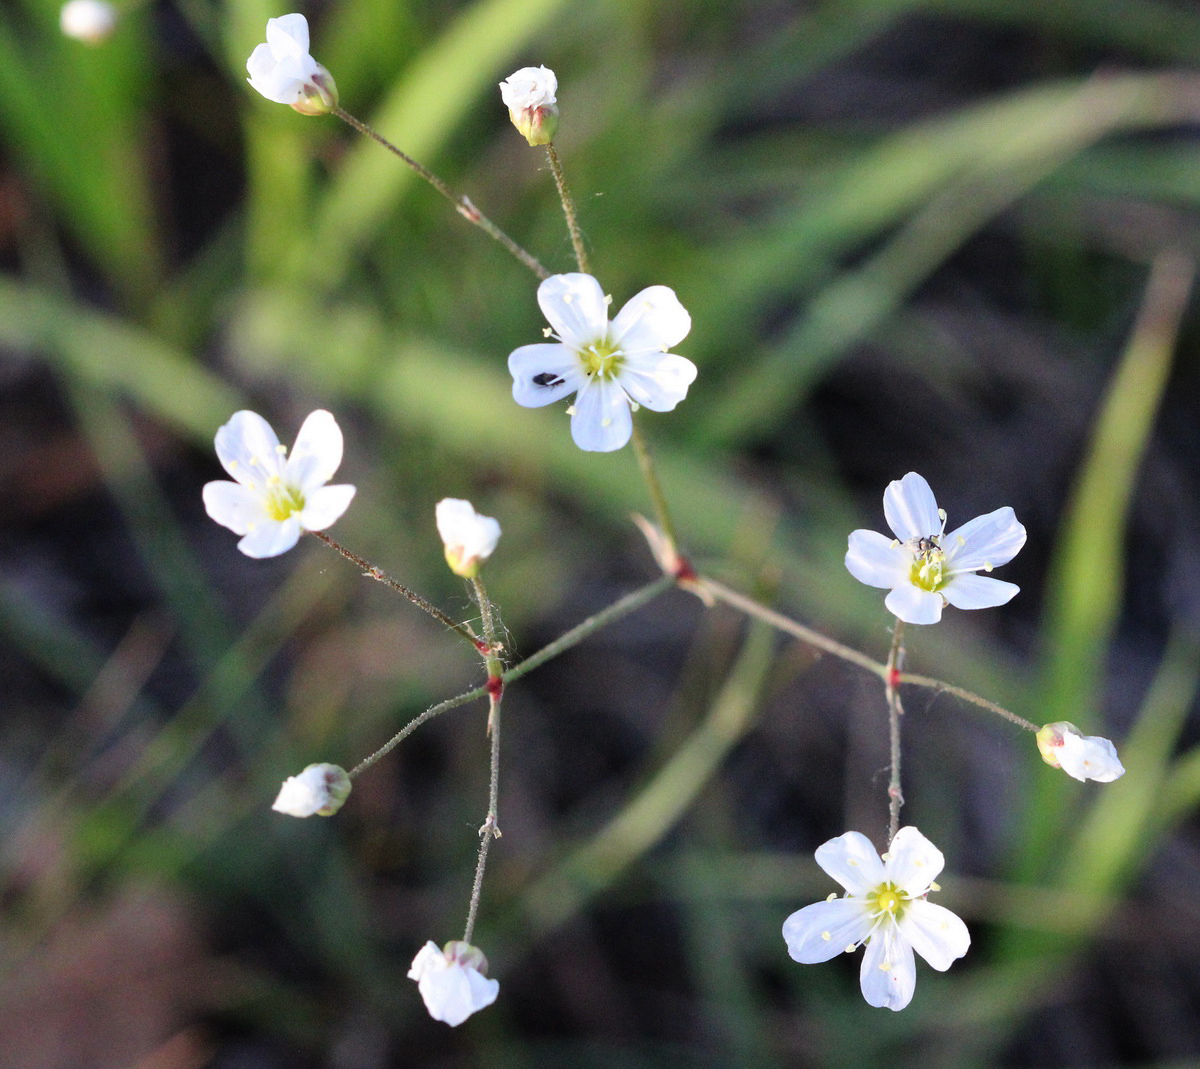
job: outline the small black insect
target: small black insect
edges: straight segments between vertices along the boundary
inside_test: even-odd
[[[940,552],[941,548],[938,540],[938,536],[924,536],[915,540],[916,542],[916,555],[923,558],[929,558],[935,551]]]
[[[544,372],[533,376],[532,381],[535,385],[546,387],[552,387],[562,384],[565,380],[550,372]]]

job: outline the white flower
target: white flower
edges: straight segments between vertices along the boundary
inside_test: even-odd
[[[337,105],[338,98],[336,86],[329,72],[309,54],[309,29],[305,15],[295,13],[267,20],[266,43],[257,45],[247,62],[250,85],[269,100],[289,105],[303,114],[326,114]]]
[[[863,996],[870,1005],[900,1011],[912,1000],[916,976],[913,950],[940,972],[966,953],[971,942],[967,927],[955,914],[926,900],[925,896],[937,887],[934,881],[944,866],[944,855],[914,827],[900,828],[882,861],[867,837],[852,831],[826,842],[814,853],[819,866],[845,888],[848,894],[802,908],[785,919],[783,933],[791,958],[804,964],[821,963],[866,944],[859,977]]]
[[[890,483],[883,497],[886,520],[896,536],[894,540],[876,532],[860,529],[850,533],[845,565],[854,577],[867,585],[890,589],[884,605],[901,620],[913,624],[938,623],[945,603],[964,610],[1004,605],[1020,590],[1017,585],[975,574],[978,569],[988,571],[1011,560],[1026,542],[1026,532],[1009,506],[974,519],[945,535],[946,513],[939,509],[927,481],[912,471],[899,480]]]
[[[337,812],[350,794],[351,782],[347,773],[340,766],[324,763],[308,765],[299,775],[286,779],[271,809],[284,814],[302,818],[314,815],[330,816]]]
[[[552,329],[545,332],[559,341],[524,346],[511,353],[507,363],[514,380],[513,395],[518,404],[536,408],[577,393],[570,427],[575,444],[586,451],[618,450],[629,441],[632,431],[631,405],[642,405],[654,411],[671,411],[685,396],[698,371],[690,360],[667,352],[690,332],[691,319],[671,288],[656,285],[643,290],[627,302],[610,325],[608,321],[608,300],[594,277],[579,272],[552,276],[540,283],[537,300]]]
[[[263,558],[281,554],[295,545],[302,531],[324,531],[344,513],[356,491],[352,485],[325,486],[341,463],[344,438],[332,414],[321,409],[310,414],[302,425],[290,458],[267,421],[255,413],[245,410],[237,412],[216,432],[215,444],[219,460],[236,482],[221,480],[208,483],[203,490],[204,505],[211,519],[243,536],[237,547],[249,557]]]
[[[1037,733],[1037,744],[1044,761],[1053,767],[1060,768],[1075,779],[1085,781],[1111,782],[1124,774],[1125,770],[1111,741],[1100,736],[1085,736],[1070,722],[1056,722],[1043,726]]]
[[[471,578],[478,574],[479,568],[494,551],[501,533],[500,525],[494,518],[478,514],[468,500],[446,498],[437,504],[435,511],[437,529],[444,544],[445,557],[452,571],[466,578]]]
[[[491,1004],[498,996],[499,982],[486,978],[487,962],[481,951],[462,941],[448,942],[443,950],[430,940],[417,954],[408,973],[409,978],[417,981],[420,994],[431,1017],[452,1026],[458,1026],[473,1013]]]
[[[68,0],[60,9],[60,30],[66,36],[93,45],[100,44],[110,36],[115,29],[117,18],[116,12],[112,5],[102,0]]]
[[[511,121],[531,145],[547,144],[552,140],[557,130],[558,112],[556,101],[557,80],[553,71],[543,66],[521,68],[499,84],[504,104],[508,107]]]

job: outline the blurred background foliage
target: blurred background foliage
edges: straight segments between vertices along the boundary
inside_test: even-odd
[[[854,961],[804,968],[788,960],[778,929],[786,913],[833,890],[810,851],[847,828],[886,834],[886,714],[879,689],[861,674],[676,591],[513,686],[506,701],[500,825],[477,936],[503,986],[498,1003],[454,1032],[427,1018],[405,970],[420,944],[460,934],[487,789],[482,709],[461,708],[425,727],[364,776],[336,821],[288,821],[267,808],[281,779],[314,759],[353,764],[429,704],[479,683],[479,664],[426,619],[309,540],[278,561],[250,562],[201,510],[200,486],[219,475],[211,435],[240,406],[264,412],[288,443],[308,410],[329,407],[347,432],[345,475],[360,491],[336,536],[455,614],[472,614],[465,587],[443,567],[431,515],[440,496],[467,496],[505,528],[488,579],[519,657],[652,577],[655,568],[628,515],[650,508],[631,452],[586,456],[572,447],[561,408],[526,412],[512,404],[505,355],[541,332],[533,278],[384,152],[333,119],[304,118],[249,91],[243,63],[278,9],[254,0],[123,3],[117,33],[95,49],[60,36],[53,0],[14,0],[0,11],[0,546],[0,678],[3,682],[0,1047],[20,1067],[553,1066],[1187,1065],[1200,1059],[1197,677],[1200,673],[1200,416],[1192,262],[1200,250],[1200,11],[1188,0],[344,0],[311,4],[312,53],[335,74],[344,106],[441,174],[556,271],[573,267],[546,160],[510,129],[495,83],[519,66],[544,63],[559,73],[562,154],[599,279],[619,304],[644,284],[673,285],[695,322],[683,346],[701,376],[676,414],[644,418],[685,542],[700,567],[881,658],[889,640],[880,594],[854,584],[840,563],[849,529],[882,526],[882,488],[910,469],[927,476],[954,524],[1007,503],[1029,527],[1029,545],[1003,574],[1024,588],[1010,606],[909,631],[909,667],[980,691],[1040,723],[1063,718],[1118,739],[1129,774],[1111,787],[1080,786],[1040,764],[1031,737],[946,698],[908,698],[905,814],[947,853],[942,900],[971,924],[973,951],[944,976],[922,966],[913,1006],[895,1016],[862,1003]]]

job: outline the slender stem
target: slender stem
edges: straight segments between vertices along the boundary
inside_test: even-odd
[[[904,657],[903,632],[905,623],[897,618],[894,628],[891,646],[886,667],[885,692],[889,715],[890,773],[888,789],[889,809],[889,824],[888,841],[890,845],[899,830],[900,810],[904,802],[901,784],[901,744],[900,719],[903,713],[899,690],[900,673]]]
[[[1022,728],[1036,733],[1039,729],[1038,725],[989,700],[962,688],[930,677],[906,673],[900,673],[899,684],[925,687],[940,693],[944,692],[985,709]]]
[[[552,142],[545,146],[566,220],[579,270],[585,273],[590,273],[588,257],[579,226],[573,199],[570,193],[559,158]]]
[[[476,598],[480,607],[485,636],[489,651],[485,658],[489,675],[487,686],[489,697],[488,731],[491,739],[489,797],[488,811],[484,823],[479,829],[480,845],[463,941],[469,943],[472,937],[481,897],[482,887],[491,840],[502,836],[498,821],[498,795],[500,740],[500,716],[503,693],[502,664],[494,652],[497,648],[494,610],[481,579],[474,577],[472,581]]]
[[[487,694],[487,687],[481,686],[434,705],[415,717],[381,747],[351,769],[348,774],[352,779],[373,765],[385,756],[418,727],[436,716],[453,708],[466,704]]]
[[[340,107],[334,107],[331,113],[366,136],[372,139],[394,154],[453,205],[456,211],[469,222],[477,226],[505,248],[540,279],[549,278],[549,272],[537,259],[497,226],[472,203],[468,197],[456,195],[440,177],[411,157],[366,124]]]
[[[827,637],[767,607],[711,578],[704,576],[699,579],[699,585],[717,599],[749,615],[763,620],[779,630],[799,639],[809,645],[860,667],[882,678],[886,678],[887,666],[854,649]]]
[[[322,531],[311,531],[310,533],[361,569],[365,577],[373,579],[402,595],[415,605],[458,634],[478,649],[479,640],[468,625],[456,622],[422,596],[389,577],[380,569],[346,548]]]
[[[635,419],[632,430],[632,441],[642,475],[650,494],[660,529],[668,540],[672,550],[678,550],[678,540],[665,495],[657,474],[657,470],[639,425]]]

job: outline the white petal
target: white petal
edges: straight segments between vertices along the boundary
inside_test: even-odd
[[[815,859],[822,869],[852,894],[863,894],[885,881],[885,869],[873,844],[860,832],[850,831],[823,844],[815,852]]]
[[[348,484],[321,487],[306,495],[304,508],[297,517],[300,527],[306,531],[323,531],[339,519],[349,506],[356,492],[356,487]]]
[[[902,936],[925,961],[938,971],[946,971],[956,959],[965,955],[970,945],[969,931],[961,919],[951,911],[939,905],[922,900],[909,903],[898,924]]]
[[[610,340],[621,347],[627,354],[657,351],[666,352],[685,338],[691,329],[691,317],[679,301],[674,291],[668,287],[659,285],[646,288],[630,299],[614,319],[610,333]]]
[[[899,932],[895,924],[890,921],[880,925],[865,948],[860,974],[860,985],[865,1000],[872,1006],[900,1011],[911,1001],[915,988],[916,971],[912,948]]]
[[[940,592],[950,604],[960,609],[975,609],[999,606],[1007,603],[1021,590],[1016,584],[973,573],[963,573],[953,576]]]
[[[888,859],[886,863],[887,878],[901,890],[915,898],[926,893],[945,865],[944,855],[916,827],[906,826],[899,830],[887,849]]]
[[[557,80],[554,72],[545,66],[521,68],[499,84],[503,103],[508,107],[519,111],[529,108],[537,108],[556,103]]]
[[[267,477],[275,475],[282,476],[283,466],[279,440],[266,420],[254,412],[243,410],[237,412],[216,432],[215,443],[217,455],[225,470],[238,482],[251,487],[262,487]]]
[[[451,1026],[458,1026],[474,1012],[491,1004],[498,995],[499,981],[484,979],[477,970],[449,963],[443,968],[438,968],[435,962],[431,962],[418,981],[418,987],[430,1016]]]
[[[853,898],[839,898],[807,906],[789,916],[783,924],[783,936],[787,944],[789,954],[794,960],[806,964],[815,964],[829,960],[866,938],[873,923],[863,902]]]
[[[892,590],[885,599],[885,607],[900,619],[907,623],[927,625],[939,622],[942,614],[943,599],[940,593],[926,591],[910,584],[904,584]]]
[[[565,397],[576,391],[586,380],[578,358],[573,350],[559,343],[539,343],[521,347],[511,353],[508,359],[508,369],[513,378],[513,397],[516,402],[525,407],[541,407]]]
[[[1018,522],[1012,507],[1003,507],[983,516],[977,517],[948,534],[942,541],[947,566],[952,570],[976,571],[988,565],[998,566],[1009,562],[1025,544],[1026,534],[1024,526]]]
[[[220,480],[207,483],[202,490],[203,499],[207,513],[214,521],[240,535],[244,535],[254,526],[270,521],[264,507],[264,498],[253,490],[238,483]]]
[[[269,19],[266,28],[267,43],[277,58],[300,55],[309,52],[310,39],[308,23],[304,15],[299,13],[292,13],[276,18]]]
[[[581,349],[590,344],[606,340],[608,328],[607,306],[603,292],[597,280],[589,274],[569,273],[549,277],[540,284],[538,290],[538,302],[546,318],[562,342],[575,349]]]
[[[577,446],[586,451],[607,452],[622,448],[630,439],[632,432],[632,418],[628,399],[623,390],[615,382],[591,380],[579,391],[571,421],[572,436]]]
[[[1100,782],[1111,782],[1124,774],[1125,770],[1111,741],[1103,737],[1078,735],[1068,731],[1064,736],[1062,746],[1055,749],[1055,754],[1063,770],[1079,781],[1094,780]]]
[[[678,355],[661,353],[653,356],[643,356],[627,359],[620,372],[619,383],[633,400],[653,411],[663,412],[672,410],[686,397],[688,388],[697,376],[697,367],[692,361]]]
[[[410,967],[408,978],[418,980],[430,969],[436,967],[445,967],[445,958],[443,952],[431,939],[419,950]],[[442,962],[441,966],[436,965],[439,958]]]
[[[496,519],[478,513],[468,500],[447,498],[438,502],[435,509],[435,519],[440,538],[447,549],[453,549],[465,560],[485,561],[494,551],[501,533],[500,525]]]
[[[324,410],[316,410],[305,419],[286,464],[286,482],[306,495],[314,489],[326,483],[334,475],[342,460],[344,444],[342,432],[332,414]]]
[[[258,559],[266,558],[278,555],[292,548],[298,540],[301,532],[301,527],[297,516],[293,516],[282,522],[268,520],[258,525],[239,542],[237,548],[246,555]]]
[[[885,491],[884,498],[885,517],[890,527],[900,541],[940,534],[943,526],[934,495],[926,480],[916,472],[909,472],[902,479],[891,482]]]
[[[866,585],[883,588],[893,588],[910,583],[913,560],[912,551],[877,532],[859,529],[849,535],[845,565],[853,576]]]

